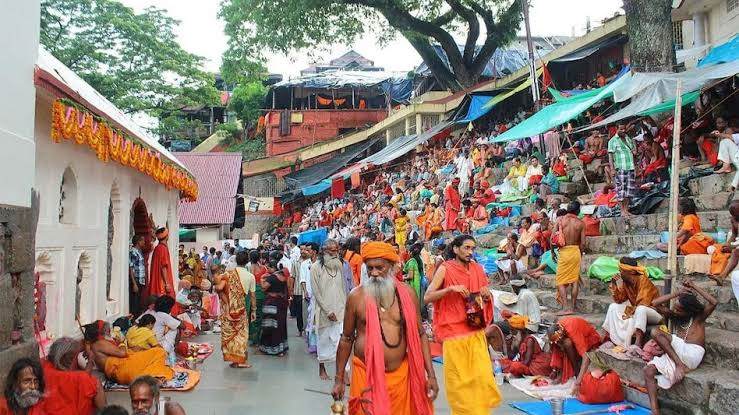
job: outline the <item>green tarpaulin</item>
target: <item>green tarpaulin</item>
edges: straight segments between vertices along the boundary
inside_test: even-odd
[[[674,110],[676,100],[675,99],[662,103],[648,109],[644,111],[639,113],[640,116],[646,116],[650,115]],[[694,91],[682,95],[682,107],[693,103],[697,100],[700,95],[700,91]]]
[[[530,117],[494,139],[493,142],[507,142],[524,138],[536,136],[573,119],[588,109],[596,103],[613,95],[613,90],[619,86],[627,77],[620,77],[606,86],[581,94],[558,101],[544,108]]]
[[[180,240],[192,240],[194,241],[196,237],[196,230],[192,229],[180,228],[178,233],[179,239]]]
[[[613,276],[619,273],[619,260],[615,258],[606,256],[599,256],[588,269],[588,276],[591,278],[598,279],[605,282],[610,282]],[[644,268],[646,268],[649,278],[655,280],[661,280],[664,276],[664,272],[658,267],[649,266]]]

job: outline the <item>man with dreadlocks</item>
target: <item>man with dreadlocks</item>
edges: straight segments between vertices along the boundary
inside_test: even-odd
[[[47,359],[42,364],[46,386],[46,401],[45,408],[51,413],[61,415],[90,415],[106,406],[106,398],[100,381],[90,373],[93,367],[91,359],[85,370],[79,370],[77,366],[77,356],[83,349],[80,342],[68,337],[60,337],[50,347]]]
[[[690,370],[696,369],[701,362],[705,352],[705,322],[714,310],[718,302],[715,298],[698,286],[690,279],[684,279],[683,284],[683,289],[675,293],[665,295],[657,298],[652,302],[652,306],[658,309],[661,314],[672,320],[675,333],[671,334],[664,331],[660,328],[652,329],[651,336],[664,351],[664,354],[653,358],[644,369],[645,380],[650,400],[651,415],[659,415],[660,411],[657,396],[657,386],[663,389],[668,389],[682,380],[686,373]],[[665,307],[674,298],[678,298],[672,309]],[[703,305],[698,299],[695,293],[699,294],[708,304]]]

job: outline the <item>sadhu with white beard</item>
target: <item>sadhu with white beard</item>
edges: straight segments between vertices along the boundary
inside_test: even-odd
[[[392,245],[380,242],[370,242],[361,247],[361,253],[369,278],[349,294],[344,315],[343,332],[337,353],[337,371],[332,396],[337,400],[343,400],[345,386],[344,368],[353,349],[349,409],[349,415],[429,415],[433,413],[432,401],[437,397],[438,387],[431,361],[428,341],[422,330],[419,308],[419,300],[409,287],[404,284],[396,284],[395,275],[401,260]]]

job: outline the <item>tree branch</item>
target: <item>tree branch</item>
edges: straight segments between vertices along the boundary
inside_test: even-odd
[[[463,54],[463,59],[466,65],[468,66],[472,65],[475,55],[476,44],[480,34],[480,27],[477,13],[474,11],[463,6],[459,0],[445,0],[457,14],[467,21],[469,28]],[[476,5],[478,8],[482,9],[482,6]]]
[[[456,77],[438,55],[435,49],[427,39],[411,33],[403,32],[404,36],[419,54],[437,79],[444,87],[454,90],[460,90],[464,88],[459,82]]]
[[[453,21],[457,14],[454,10],[450,10],[445,13],[432,20],[431,21],[430,23],[436,26],[442,27],[448,24],[452,21]]]
[[[486,40],[475,59],[470,66],[471,75],[477,77],[482,73],[497,48],[501,46],[507,39],[500,34],[505,32],[500,27],[517,26],[522,17],[521,12],[521,0],[514,0],[510,7],[500,15],[497,24],[493,15],[492,11],[486,9],[474,2],[470,2],[470,7],[481,16],[486,27]]]

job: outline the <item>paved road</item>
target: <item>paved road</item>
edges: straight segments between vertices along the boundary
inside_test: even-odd
[[[223,362],[219,348],[220,337],[216,335],[203,335],[197,341],[210,342],[217,346],[216,351],[200,368],[202,377],[199,385],[192,392],[178,393],[164,393],[184,406],[189,415],[321,415],[330,413],[331,397],[317,393],[306,391],[306,388],[329,392],[333,382],[323,382],[318,377],[317,362],[313,356],[306,354],[303,339],[295,337],[295,320],[288,320],[290,328],[290,353],[282,358],[258,355],[253,356],[250,360],[253,365],[252,369],[231,369]],[[436,415],[449,415],[450,411],[443,392],[442,365],[434,364],[442,391],[435,404]],[[505,383],[501,389],[506,402],[531,400]],[[130,409],[127,393],[113,392],[107,394],[109,404],[118,404]],[[505,404],[493,411],[497,415],[522,413]],[[335,367],[329,367],[329,373],[333,373]]]

